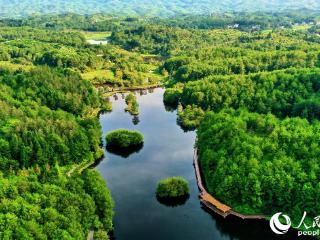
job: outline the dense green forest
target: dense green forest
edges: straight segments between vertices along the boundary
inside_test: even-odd
[[[5,176],[1,175],[0,179],[1,193],[1,211],[0,216],[1,222],[0,227],[1,235],[1,239],[86,239],[89,230],[94,229],[98,229],[108,234],[112,229],[112,214],[113,203],[104,181],[97,172],[90,170],[85,171],[82,175],[74,175],[68,178],[58,167],[46,165],[48,167],[41,168],[37,167],[33,169],[18,171],[16,175]]]
[[[311,216],[316,215],[319,210],[314,203],[319,196],[319,184],[317,180],[319,175],[319,165],[318,161],[319,153],[319,132],[320,126],[319,122],[309,123],[306,119],[298,118],[292,118],[280,119],[271,114],[250,113],[244,109],[236,110],[226,109],[218,113],[209,112],[198,129],[198,144],[203,172],[210,192],[232,206],[238,211],[248,213],[269,213],[283,211],[295,217],[294,221],[298,222],[303,211],[307,211]]]
[[[1,0],[0,3],[2,7],[0,11],[0,16],[18,17],[31,15],[34,14],[46,14],[50,13],[55,14],[71,12],[84,14],[105,13],[116,15],[154,16],[162,16],[160,17],[174,16],[184,14],[209,14],[212,12],[223,11],[255,11],[258,9],[261,11],[279,11],[287,9],[300,9],[304,8],[311,9],[320,9],[320,3],[316,0],[302,0],[298,1],[292,0],[285,0],[287,1],[277,0],[270,1],[264,0],[251,1],[249,0],[227,0],[223,1],[213,0],[198,0],[194,1],[182,0],[170,0],[172,1],[156,0],[151,2],[147,0],[124,0],[120,1],[110,0],[93,0],[89,1],[81,0],[71,0],[67,1],[59,0],[53,2],[46,0],[23,0],[17,1]]]
[[[81,33],[49,31],[41,29],[1,27],[0,98],[0,168],[1,204],[0,213],[1,223],[0,230],[2,239],[85,239],[91,229],[98,231],[101,235],[106,235],[112,231],[113,202],[103,179],[95,170],[85,170],[87,165],[102,157],[103,152],[101,148],[101,130],[96,114],[100,111],[108,108],[101,96],[89,81],[82,78],[82,68],[88,66],[90,55],[94,56],[94,50],[86,50],[85,38]]]
[[[113,203],[103,180],[94,170],[88,170],[80,176],[75,166],[91,163],[102,156],[100,145],[101,130],[98,121],[95,116],[87,115],[88,110],[103,108],[99,97],[91,85],[75,73],[46,67],[36,67],[31,70],[14,70],[6,68],[1,68],[0,86],[1,90],[0,103],[0,137],[1,205],[0,216],[2,220],[1,231],[6,239],[84,239],[89,230],[93,228],[108,232],[112,230],[112,215]],[[68,170],[74,167],[74,171]]]
[[[34,17],[23,19],[1,19],[0,24],[0,182],[1,189],[0,229],[7,239],[85,239],[89,231],[93,230],[106,237],[112,230],[113,203],[109,192],[100,176],[94,170],[86,168],[102,156],[101,141],[101,131],[97,116],[100,111],[112,110],[105,98],[115,91],[132,87],[147,86],[163,83],[167,87],[163,102],[177,108],[177,121],[185,130],[197,129],[200,163],[208,190],[221,201],[244,213],[260,213],[269,215],[277,211],[285,211],[296,217],[301,217],[304,210],[314,215],[319,212],[315,204],[319,196],[319,174],[320,62],[319,13],[314,11],[303,13],[238,13],[214,14],[210,16],[184,16],[166,19],[123,17],[112,17],[104,15],[83,16],[74,14]],[[103,40],[105,44],[89,44],[88,40]]]

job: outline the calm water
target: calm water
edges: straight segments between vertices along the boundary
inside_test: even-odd
[[[105,158],[97,167],[109,186],[115,201],[115,210],[116,214],[114,220],[115,229],[114,236],[116,240],[205,240],[238,239],[244,240],[259,239],[280,239],[271,233],[267,221],[244,221],[229,217],[225,219],[219,216],[210,214],[202,208],[198,198],[198,191],[195,179],[194,169],[192,164],[193,158],[193,147],[195,139],[195,132],[184,132],[176,123],[176,112],[167,112],[163,104],[163,89],[158,88],[145,95],[137,94],[140,110],[139,123],[135,125],[138,121],[128,114],[124,112],[125,104],[123,97],[120,93],[117,100],[112,98],[114,112],[101,115],[100,120],[103,130],[103,140],[108,131],[123,128],[139,130],[144,134],[145,140],[144,146],[140,151],[125,157],[106,152]],[[190,197],[184,205],[173,207],[167,206],[158,202],[155,195],[156,184],[159,180],[172,176],[183,176],[189,181],[191,193]],[[287,235],[288,239],[295,239],[291,236]]]

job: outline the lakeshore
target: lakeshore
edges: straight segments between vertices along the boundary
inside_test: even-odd
[[[193,156],[194,161],[194,165],[197,182],[198,187],[200,191],[199,197],[202,204],[212,211],[220,215],[225,218],[230,215],[232,215],[238,217],[242,219],[255,219],[259,220],[263,219],[267,219],[267,217],[263,215],[247,215],[239,213],[235,211],[230,207],[222,203],[206,191],[205,187],[204,186],[201,174],[201,170],[200,168],[198,156],[198,151],[196,147],[194,150],[194,158]]]

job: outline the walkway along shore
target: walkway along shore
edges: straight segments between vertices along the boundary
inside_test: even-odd
[[[232,208],[222,203],[207,192],[203,184],[200,167],[199,166],[198,152],[197,148],[195,148],[194,153],[194,164],[196,176],[198,187],[200,191],[199,197],[201,202],[205,207],[214,212],[224,217],[224,218],[230,215],[233,215],[243,219],[255,219],[259,220],[263,219],[267,219],[267,217],[262,215],[245,215],[232,210]]]

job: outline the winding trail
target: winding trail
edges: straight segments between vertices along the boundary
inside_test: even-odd
[[[200,191],[199,197],[202,204],[208,208],[210,210],[224,217],[224,218],[228,216],[229,215],[233,215],[243,219],[255,219],[259,220],[263,219],[267,219],[267,217],[263,215],[245,215],[232,210],[232,208],[222,203],[207,192],[203,184],[201,173],[199,165],[198,152],[197,148],[195,148],[194,153],[194,164],[196,176],[198,187]]]

